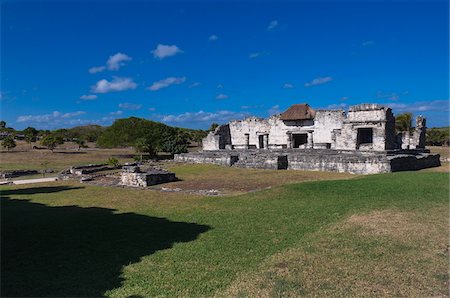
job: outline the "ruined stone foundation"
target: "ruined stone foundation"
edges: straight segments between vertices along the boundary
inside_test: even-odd
[[[398,171],[417,170],[425,168],[440,166],[440,158],[439,154],[432,154],[425,150],[403,150],[375,152],[368,152],[349,150],[314,149],[308,150],[288,149],[280,150],[224,150],[208,151],[180,154],[175,155],[175,161],[193,163],[205,163],[246,168],[275,169],[309,170],[314,171],[322,171],[345,172],[357,174],[370,174],[394,172]]]

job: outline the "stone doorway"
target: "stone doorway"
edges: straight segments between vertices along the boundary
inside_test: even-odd
[[[263,135],[259,135],[258,137],[259,141],[259,148],[262,149],[264,148],[264,137]]]
[[[303,134],[292,134],[293,149],[294,148],[301,148],[306,146],[308,139],[308,135],[305,133]]]

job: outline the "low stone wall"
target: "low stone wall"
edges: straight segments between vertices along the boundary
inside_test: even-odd
[[[147,187],[153,185],[170,182],[177,181],[177,179],[174,173],[156,169],[150,170],[143,172],[140,171],[139,167],[131,167],[125,168],[125,166],[121,174],[121,184],[126,186],[139,187]]]
[[[175,161],[193,163],[208,163],[226,166],[232,166],[244,168],[281,169],[344,172],[358,174],[371,174],[423,169],[424,168],[440,166],[439,154],[431,154],[425,151],[369,152],[341,150],[321,149],[318,150],[314,149],[303,150],[293,149],[286,149],[284,150],[226,150],[189,153],[175,155]]]

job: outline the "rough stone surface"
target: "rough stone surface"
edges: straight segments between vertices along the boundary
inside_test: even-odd
[[[351,150],[313,149],[301,150],[295,149],[267,150],[255,149],[253,150],[228,150],[208,151],[180,154],[175,155],[175,161],[193,163],[208,163],[226,166],[230,166],[247,168],[304,170],[323,171],[345,172],[357,174],[371,174],[420,169],[431,167],[440,166],[439,154],[431,154],[425,151],[399,151],[367,152]]]
[[[138,166],[132,167],[127,167],[122,171],[121,176],[121,180],[120,184],[122,185],[136,187],[147,187],[153,185],[175,181],[177,180],[175,174],[167,171],[156,169],[150,169],[145,172],[141,172]]]

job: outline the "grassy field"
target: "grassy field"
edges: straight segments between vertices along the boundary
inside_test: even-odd
[[[22,186],[6,186],[1,188],[2,296],[106,296],[111,297],[236,296],[278,297],[297,296],[407,296],[424,297],[448,295],[448,215],[449,173],[410,172],[365,176],[357,176],[344,180],[315,181],[285,185],[280,184],[319,179],[340,178],[315,173],[282,171],[282,176],[244,169],[231,173],[207,166],[180,166],[176,169],[184,184],[193,185],[209,178],[216,181],[214,188],[222,181],[231,192],[278,185],[270,189],[230,196],[212,197],[145,190],[110,188],[63,182]],[[246,181],[253,186],[240,189],[240,181]]]

